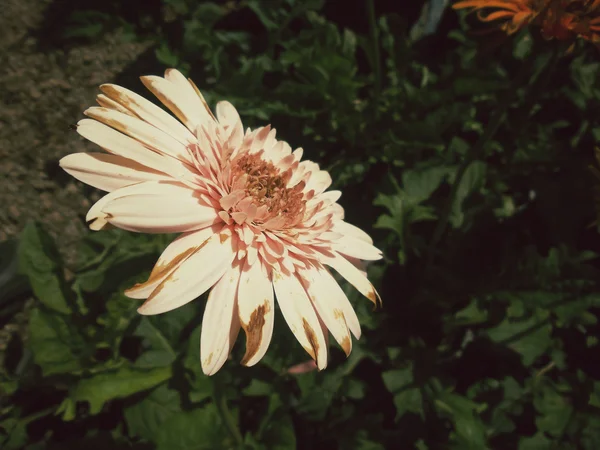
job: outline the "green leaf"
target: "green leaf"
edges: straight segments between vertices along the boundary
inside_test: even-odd
[[[440,185],[450,170],[446,167],[432,167],[427,169],[417,170],[408,170],[403,173],[402,180],[403,189],[409,202],[413,204],[417,204],[427,200]]]
[[[84,401],[90,403],[90,415],[98,414],[106,402],[115,399],[124,398],[136,393],[150,389],[172,377],[172,367],[164,367],[147,370],[140,370],[127,367],[123,367],[118,370],[99,374],[79,381],[71,391],[69,397],[65,399],[61,405],[60,410],[63,414],[63,419],[68,421],[74,419],[74,409],[77,402]]]
[[[264,417],[257,434],[261,443],[265,444],[266,448],[276,450],[284,450],[296,448],[296,437],[292,420],[290,416],[284,408],[280,397],[276,394],[270,395],[268,410]]]
[[[153,325],[147,317],[143,317],[140,322],[134,333],[136,335],[144,338],[144,346],[149,349],[144,352],[135,362],[135,366],[139,368],[148,368],[168,366],[174,362],[177,356],[170,344],[163,334]]]
[[[66,314],[71,312],[67,297],[67,290],[60,263],[60,256],[52,238],[46,233],[40,225],[31,222],[26,225],[20,236],[18,248],[19,268],[20,272],[26,275],[36,297],[46,306],[58,312]]]
[[[213,393],[213,382],[210,377],[204,375],[201,367],[200,358],[200,341],[201,327],[199,326],[193,331],[188,339],[188,345],[183,362],[186,370],[186,377],[190,384],[190,389],[189,398],[192,403],[200,402],[211,397]]]
[[[394,404],[396,408],[396,420],[402,417],[405,413],[410,412],[423,416],[424,412],[423,407],[423,400],[421,392],[418,387],[413,386],[413,374],[412,365],[406,368],[388,371],[383,373],[382,376],[384,383],[389,392],[393,394],[394,400]]]
[[[518,450],[549,450],[553,448],[552,441],[547,438],[542,432],[537,432],[534,436],[528,437],[524,437],[520,439],[519,444]]]
[[[22,450],[26,444],[28,439],[26,427],[28,422],[24,420],[20,420],[16,418],[9,418],[0,422],[0,445],[3,450]]]
[[[453,422],[455,430],[455,434],[454,438],[461,448],[468,449],[482,449],[487,448],[487,442],[485,434],[485,427],[478,413],[480,406],[463,396],[450,392],[444,392],[439,394],[435,401],[435,406],[441,414],[445,415]]]
[[[482,310],[478,304],[477,300],[472,300],[469,305],[456,313],[455,317],[458,323],[462,325],[470,325],[482,323],[486,321],[488,317],[488,313],[486,310]]]
[[[452,212],[450,218],[450,222],[453,227],[456,228],[460,227],[463,223],[464,219],[464,203],[471,194],[478,191],[483,187],[485,182],[487,165],[483,162],[479,161],[474,161],[469,164],[459,184],[452,205]]]
[[[64,316],[55,313],[45,312],[39,309],[33,309],[29,321],[30,338],[29,345],[32,351],[34,360],[41,368],[45,376],[61,373],[68,373],[82,369],[82,361],[93,349],[89,348],[84,339]]]
[[[488,335],[493,342],[504,343],[513,350],[521,354],[524,366],[529,366],[535,362],[539,357],[545,353],[550,346],[552,341],[551,334],[552,330],[552,326],[546,321],[549,315],[548,311],[538,309],[533,317],[525,320],[516,320],[510,317],[505,318],[499,325],[487,331]]]
[[[567,399],[558,392],[556,388],[549,383],[545,383],[540,389],[536,391],[534,398],[534,405],[539,414],[536,420],[536,424],[539,430],[555,437],[560,436],[564,431],[571,418],[573,410],[573,405]]]
[[[132,406],[127,408],[124,413],[127,424],[128,430],[130,436],[137,436],[152,441],[156,439],[157,432],[162,426],[164,422],[181,411],[179,393],[176,391],[168,388],[166,384],[162,384],[154,390],[141,401]]]
[[[227,435],[219,416],[216,408],[212,403],[201,408],[176,414],[167,419],[157,431],[156,436],[156,446],[157,450],[208,450],[232,448],[231,438]]]

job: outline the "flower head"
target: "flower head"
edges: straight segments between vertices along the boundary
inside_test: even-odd
[[[182,232],[163,252],[146,282],[134,286],[125,292],[129,297],[146,300],[139,309],[140,314],[160,314],[184,305],[211,289],[203,317],[201,335],[201,365],[206,374],[214,374],[225,362],[241,327],[246,335],[246,351],[242,363],[249,366],[258,362],[266,352],[272,336],[275,305],[275,298],[286,321],[299,342],[322,370],[327,364],[327,340],[328,330],[348,355],[352,347],[350,333],[360,338],[360,326],[356,315],[345,294],[328,269],[332,268],[374,303],[380,300],[361,265],[361,260],[379,260],[381,254],[367,234],[344,220],[344,211],[338,202],[340,191],[327,191],[332,178],[314,162],[301,160],[303,151],[276,139],[274,130],[268,126],[244,132],[240,118],[235,108],[226,101],[217,104],[215,117],[193,82],[174,69],[168,69],[164,77],[144,76],[141,81],[177,118],[135,93],[116,85],[104,84],[97,99],[100,107],[90,107],[76,128],[79,134],[103,148],[108,153],[78,153],[67,156],[59,162],[66,171],[81,181],[109,193],[92,206],[86,217],[92,229],[98,231],[109,224],[129,231],[155,233]]]
[[[509,34],[514,33],[531,24],[540,28],[542,36],[546,39],[553,39],[568,41],[579,37],[597,44],[600,42],[600,0],[460,0],[453,5],[453,9],[470,9],[477,12],[477,17],[484,22],[497,22],[500,29]]]

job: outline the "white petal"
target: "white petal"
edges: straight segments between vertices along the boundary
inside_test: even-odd
[[[153,182],[145,182],[145,190],[129,195],[117,196],[102,208],[102,212],[108,216],[108,221],[113,225],[130,231],[156,233],[185,232],[204,228],[220,220],[215,209],[201,204],[195,191],[182,185]]]
[[[77,125],[77,131],[80,135],[103,148],[107,151],[113,154],[125,157],[152,169],[166,173],[178,179],[185,179],[190,177],[190,169],[182,162],[173,158],[162,155],[151,150],[138,141],[123,134],[104,124],[92,119],[81,119]]]
[[[212,121],[200,99],[190,84],[186,81],[187,85],[182,83],[178,84],[173,83],[167,79],[155,76],[145,76],[140,78],[145,86],[166,106],[175,114],[192,133],[195,133],[198,126]]]
[[[332,248],[345,255],[364,260],[373,261],[382,259],[381,251],[372,245],[362,240],[349,235],[347,235],[332,241]]]
[[[117,85],[111,84],[104,84],[100,88],[110,99],[115,101],[132,112],[143,120],[175,137],[180,142],[185,145],[193,144],[196,141],[195,136],[179,121],[159,107],[136,93]]]
[[[158,285],[146,301],[138,310],[139,314],[150,315],[163,313],[175,309],[188,303],[204,293],[218,281],[230,266],[234,256],[234,251],[231,238],[222,234],[217,234],[212,236],[200,246],[200,248]]]
[[[106,206],[106,205],[117,197],[136,194],[142,192],[146,189],[146,183],[139,183],[137,184],[131,185],[118,189],[107,194],[98,200],[89,210],[86,216],[86,221],[91,223],[89,225],[91,229],[97,231],[103,228],[108,222],[108,215],[101,210]]]
[[[84,114],[105,124],[139,141],[150,148],[164,155],[170,156],[184,162],[190,162],[190,155],[185,145],[166,132],[155,127],[144,121],[117,111],[101,107],[89,107]]]
[[[164,280],[178,267],[196,251],[198,250],[203,243],[218,231],[217,227],[208,227],[204,229],[182,234],[175,239],[163,252],[156,263],[147,281],[143,283],[139,283],[130,288],[125,291],[125,295],[131,298],[140,299],[146,299],[155,289]]]
[[[116,110],[125,114],[131,115],[133,118],[136,115],[130,110],[125,107],[119,103],[103,94],[99,94],[96,99],[98,104],[103,107]]]
[[[321,329],[320,323],[313,306],[304,288],[298,279],[295,274],[288,275],[274,271],[273,274],[273,284],[280,309],[289,327],[300,343],[309,354],[317,363],[318,368],[321,370],[327,366],[327,348],[325,338]]]
[[[344,312],[340,307],[346,297],[342,289],[324,267],[317,267],[311,266],[307,269],[299,271],[306,290],[320,318],[347,355],[351,353],[352,343],[345,317]]]
[[[246,352],[242,360],[242,364],[249,366],[256,364],[264,355],[271,341],[274,321],[274,297],[272,283],[268,274],[259,259],[252,265],[247,264],[241,275],[238,291],[238,306],[241,325],[246,334]]]
[[[66,156],[59,161],[59,165],[68,173],[77,179],[87,184],[99,189],[110,192],[116,189],[130,185],[146,181],[167,181],[171,178],[161,172],[155,171],[132,160],[116,155],[101,153],[74,153]]]
[[[243,137],[243,126],[239,114],[233,105],[226,101],[222,101],[217,104],[216,109],[217,117],[220,124],[226,129],[227,137],[231,146],[237,147],[242,143]]]
[[[376,306],[380,304],[381,300],[378,293],[363,272],[337,252],[335,252],[333,257],[321,255],[319,256],[319,260],[323,263],[331,267],[335,270],[361,293],[375,304]]]
[[[238,324],[235,310],[237,293],[240,275],[240,267],[230,267],[212,289],[208,297],[202,321],[200,354],[203,372],[207,375],[212,375],[218,371],[226,361],[233,343],[231,342],[232,334],[232,325]]]
[[[326,171],[322,170],[319,170],[312,173],[305,187],[304,192],[309,192],[310,190],[314,190],[316,194],[320,194],[323,192],[331,185],[332,181],[330,174]]]
[[[373,240],[366,232],[359,228],[349,223],[342,220],[337,220],[334,224],[334,231],[337,231],[343,234],[351,236],[364,241],[369,244],[373,244]]]

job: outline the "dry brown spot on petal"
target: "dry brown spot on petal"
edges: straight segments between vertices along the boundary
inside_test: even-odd
[[[351,341],[349,337],[347,336],[342,340],[341,345],[341,346],[347,357],[350,355],[351,349]]]
[[[229,236],[225,234],[220,234],[220,240],[221,244],[222,244],[228,240],[229,238]]]
[[[265,316],[270,310],[268,301],[265,300],[264,304],[256,308],[251,315],[249,322],[245,325],[242,321],[242,326],[246,334],[246,352],[240,364],[246,365],[249,360],[257,353],[262,339],[262,334],[265,323]]]
[[[140,79],[147,89],[149,89],[166,107],[172,111],[181,122],[186,123],[186,116],[177,105],[169,97],[164,95],[160,90],[154,87],[154,83],[152,79],[145,76],[140,77]]]
[[[166,263],[162,264],[156,264],[151,273],[147,281],[143,283],[137,283],[132,287],[126,290],[126,292],[138,289],[142,287],[155,282],[160,278],[170,271],[176,268],[180,263],[186,259],[192,254],[204,247],[208,242],[207,238],[200,246],[192,247],[178,255],[171,260]]]
[[[372,290],[368,293],[367,298],[373,302],[375,307],[373,308],[378,309],[382,307],[382,302],[381,298],[377,292],[373,287]]]
[[[167,284],[173,281],[177,281],[179,278],[174,277],[172,272],[172,274],[170,275],[161,282],[152,292],[142,307],[143,308],[146,303],[147,303],[159,294],[164,289]]]
[[[318,351],[319,350],[319,346],[315,332],[308,322],[303,318],[303,325],[304,331],[309,342],[312,348],[309,349],[305,348],[311,357],[316,360]]]
[[[343,311],[337,308],[336,307],[333,311],[334,318],[337,320],[344,319],[345,321],[345,317]]]
[[[207,366],[211,366],[210,365],[212,361],[213,355],[214,354],[212,351],[204,361]]]
[[[216,121],[216,119],[214,115],[210,109],[201,92],[192,79],[188,78],[188,80],[191,85],[200,98],[203,105],[208,113],[212,119]]]
[[[105,117],[100,114],[98,114],[94,108],[88,108],[84,113],[85,115],[121,132],[125,134],[129,135],[128,127],[119,121],[114,119]],[[97,108],[100,109],[109,109],[107,108]]]
[[[154,281],[166,272],[176,267],[182,261],[197,250],[201,248],[205,243],[197,247],[192,247],[178,255],[176,257],[164,264],[159,265],[157,264],[152,271],[147,282],[148,283]]]

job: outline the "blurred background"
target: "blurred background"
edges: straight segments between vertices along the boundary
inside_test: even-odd
[[[600,137],[600,52],[588,39],[544,39],[533,26],[511,34],[452,7],[452,1],[314,0],[250,0],[213,2],[196,0],[4,0],[0,28],[0,449],[310,449],[600,449],[599,244],[596,209],[600,202],[594,148]],[[372,304],[342,283],[361,320],[363,335],[348,358],[332,343],[329,367],[322,373],[298,366],[308,358],[278,313],[273,341],[264,359],[252,369],[239,365],[245,347],[241,337],[221,372],[210,378],[202,374],[198,354],[204,297],[177,310],[150,318],[137,315],[137,302],[125,297],[122,290],[147,277],[157,257],[174,236],[140,235],[116,230],[91,232],[85,224],[85,212],[102,194],[63,173],[57,160],[70,153],[96,149],[71,129],[95,101],[100,83],[116,83],[154,100],[139,81],[139,75],[160,75],[173,66],[194,80],[212,107],[224,98],[238,109],[245,126],[273,125],[281,137],[331,173],[348,221],[370,233],[386,258],[369,266],[369,276],[383,297],[383,308],[373,312]]]

